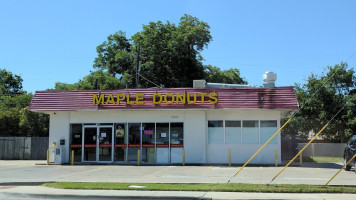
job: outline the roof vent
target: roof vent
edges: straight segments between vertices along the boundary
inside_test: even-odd
[[[193,88],[205,88],[206,86],[206,81],[204,80],[193,80]]]
[[[265,72],[262,76],[264,84],[263,82],[263,86],[265,87],[275,87],[275,82],[277,78],[277,74],[272,72]]]

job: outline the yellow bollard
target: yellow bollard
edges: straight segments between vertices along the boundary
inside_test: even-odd
[[[47,159],[46,164],[49,165],[49,150],[47,150]]]
[[[72,150],[71,164],[72,165],[74,165],[74,150]]]
[[[326,186],[340,173],[344,167],[350,163],[354,158],[355,160],[356,155],[356,153],[347,163],[343,165],[341,169],[323,186]]]
[[[228,152],[229,167],[230,165],[231,167],[231,149],[229,149]]]
[[[137,155],[137,166],[140,166],[140,150],[138,150]]]
[[[185,166],[185,151],[183,148],[182,153],[182,165]]]
[[[302,153],[301,153],[299,158],[300,160],[300,165],[302,165]]]
[[[279,166],[278,165],[278,152],[279,151],[275,150],[275,167]]]

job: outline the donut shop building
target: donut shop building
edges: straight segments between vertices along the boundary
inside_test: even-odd
[[[280,128],[280,118],[289,117],[292,112],[298,109],[298,103],[293,87],[272,87],[214,88],[202,88],[140,89],[110,90],[52,91],[36,91],[32,101],[29,110],[50,115],[49,138],[49,161],[57,163],[67,163],[71,161],[72,149],[74,153],[74,161],[81,164],[91,163],[135,164],[139,161],[143,164],[177,164],[183,162],[183,148],[185,152],[185,163],[189,164],[220,163],[228,163],[228,151],[231,150],[231,163],[244,163]],[[278,153],[278,162],[281,163],[281,138],[279,133],[261,152],[251,163],[260,164],[271,164],[275,162],[275,149]]]

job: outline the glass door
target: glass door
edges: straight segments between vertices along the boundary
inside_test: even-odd
[[[84,127],[83,130],[83,140],[82,138],[83,146],[82,144],[83,151],[82,158],[83,162],[96,162],[97,160],[97,127]]]
[[[141,127],[141,123],[129,123],[128,126],[128,154],[127,161],[130,162],[137,162],[138,156],[137,158],[138,150],[142,149],[141,148],[141,132],[140,134]]]
[[[99,143],[97,151],[98,151],[98,161],[101,162],[112,162],[113,160],[113,127],[106,127],[100,126],[102,127],[99,127],[98,137],[99,139]]]
[[[127,160],[127,123],[118,123],[116,124],[115,125],[115,134],[114,139],[115,143],[114,147],[114,161],[117,162],[126,162]]]
[[[169,136],[170,138],[169,131],[169,123],[156,123],[156,146],[157,150],[156,157],[156,162],[159,163],[169,163]]]

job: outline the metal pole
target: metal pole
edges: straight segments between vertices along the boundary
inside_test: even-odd
[[[279,151],[275,150],[275,167],[279,166],[278,165],[278,152]]]
[[[72,165],[74,165],[74,150],[72,150],[71,164]]]
[[[356,153],[347,163],[343,165],[343,166],[331,179],[323,186],[327,186],[331,181],[332,180],[341,172],[343,168],[349,164],[354,158],[355,160],[356,155]]]
[[[327,124],[326,124],[307,144],[289,163],[276,175],[275,176],[272,180],[271,182],[275,180],[290,164],[306,149],[313,140],[314,142],[314,140],[320,133],[324,131],[324,129],[329,125]]]
[[[182,163],[184,167],[185,165],[185,150],[183,148],[182,153],[182,160],[183,162]]]
[[[47,157],[46,164],[49,165],[49,148],[47,151]]]

